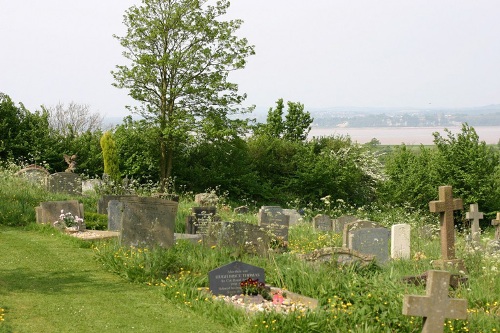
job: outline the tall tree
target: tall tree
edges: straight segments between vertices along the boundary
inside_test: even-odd
[[[249,45],[245,38],[239,38],[234,34],[241,26],[242,20],[220,20],[230,5],[229,0],[218,0],[215,5],[210,5],[207,0],[142,0],[142,5],[129,8],[124,16],[124,21],[127,31],[124,37],[115,36],[126,50],[122,55],[130,61],[128,65],[118,66],[112,73],[115,80],[114,86],[128,89],[131,97],[140,102],[139,106],[130,110],[140,114],[158,128],[158,138],[160,145],[160,178],[163,186],[166,180],[172,176],[172,168],[175,149],[186,139],[186,133],[199,131],[207,118],[230,123],[228,115],[238,111],[237,106],[245,99],[246,95],[240,95],[236,84],[227,81],[230,71],[244,68],[248,56],[254,54],[254,47]]]

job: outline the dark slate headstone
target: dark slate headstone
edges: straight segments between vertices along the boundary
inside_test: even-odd
[[[193,234],[206,234],[208,226],[211,222],[218,221],[216,214],[217,208],[212,206],[213,207],[193,207],[191,215],[187,217],[186,222],[186,233]]]
[[[282,240],[286,242],[288,241],[289,221],[290,217],[284,214],[281,207],[271,206],[263,206],[259,211],[258,218],[259,222],[259,226],[263,228],[263,230],[272,234],[277,238]]]
[[[246,279],[251,278],[254,280],[258,279],[260,282],[265,283],[265,273],[263,268],[258,267],[238,261],[235,261],[231,263],[213,270],[209,272],[209,287],[211,292],[215,295],[224,295],[228,296],[239,295],[242,293],[240,283]]]
[[[364,228],[360,229],[355,229],[350,231],[349,237],[350,249],[360,252],[360,253],[374,255],[376,261],[383,264],[389,260],[389,247],[390,231],[386,228]]]
[[[48,187],[49,191],[57,193],[64,193],[74,195],[82,195],[82,181],[79,175],[71,172],[59,172],[50,175],[48,179]]]
[[[110,200],[108,203],[107,213],[108,217],[108,230],[111,231],[120,231],[121,229],[121,222],[123,211],[123,205],[121,201],[117,200]]]
[[[353,222],[350,222],[345,224],[343,230],[343,245],[341,245],[345,248],[351,248],[351,247],[349,243],[349,235],[351,230],[366,228],[375,228],[382,227],[381,225],[375,222],[369,221],[357,221]]]
[[[157,246],[167,248],[174,245],[174,236],[175,222],[178,206],[178,202],[168,201],[163,199],[147,197],[132,197],[122,200],[123,208],[123,213],[121,217],[121,228],[120,241],[122,246],[131,246],[139,248],[150,247],[155,247]]]

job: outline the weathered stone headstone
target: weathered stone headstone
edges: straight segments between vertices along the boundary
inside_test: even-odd
[[[428,276],[426,290],[426,296],[418,296],[406,295],[404,296],[402,313],[405,315],[423,317],[423,326],[422,333],[440,333],[444,331],[444,323],[445,319],[467,319],[467,301],[464,299],[449,299],[448,292],[450,280],[450,273],[446,271],[434,271],[430,270]]]
[[[289,226],[292,226],[298,223],[303,221],[303,219],[301,215],[299,214],[297,210],[293,209],[283,209],[283,214],[289,216]]]
[[[364,254],[369,254],[374,255],[376,261],[383,264],[389,260],[389,243],[390,231],[386,228],[362,228],[360,229],[351,229],[349,233],[349,248]]]
[[[64,193],[74,195],[82,195],[82,181],[79,175],[71,172],[59,172],[50,175],[48,179],[48,187],[49,191],[56,193]]]
[[[123,205],[121,201],[117,200],[110,200],[108,203],[107,216],[108,214],[108,230],[111,231],[120,231],[121,229],[121,222],[123,211]]]
[[[500,240],[500,213],[498,212],[497,211],[496,219],[494,219],[491,221],[491,225],[496,227],[495,232],[495,240]]]
[[[46,169],[40,166],[36,165],[30,165],[25,168],[22,169],[15,174],[17,176],[26,178],[29,181],[34,184],[36,184],[46,188],[48,180],[48,178],[50,174]]]
[[[100,197],[97,203],[97,212],[100,214],[108,214],[108,203],[112,200],[122,201],[120,200],[125,199],[132,197],[137,197],[137,195],[102,195],[104,196]]]
[[[479,223],[479,219],[483,219],[484,216],[482,212],[479,212],[478,205],[477,203],[470,205],[470,212],[466,212],[466,219],[471,220],[471,234],[472,240],[475,244],[480,242],[480,237],[481,231]]]
[[[332,231],[333,225],[332,220],[329,215],[319,214],[313,218],[313,223],[315,230],[319,231],[326,232]]]
[[[396,259],[410,259],[410,238],[411,226],[408,224],[396,224],[391,227],[391,258]]]
[[[365,228],[378,228],[382,227],[382,226],[375,222],[369,221],[353,221],[355,222],[350,222],[345,224],[343,230],[343,245],[341,245],[345,248],[351,248],[349,242],[349,235],[352,229],[353,230]]]
[[[263,268],[258,267],[238,261],[235,261],[231,263],[215,269],[209,272],[209,290],[215,295],[223,295],[230,296],[242,294],[240,283],[246,279],[251,278],[254,280],[258,279],[260,282],[265,283],[265,273]]]
[[[102,182],[100,179],[89,179],[87,180],[82,181],[82,192],[96,192],[96,188],[100,186]]]
[[[220,220],[218,216],[216,215],[217,211],[216,207],[191,207],[191,213],[186,219],[186,233],[191,234],[207,234],[207,229],[210,223]]]
[[[341,216],[336,219],[333,220],[333,231],[336,233],[342,233],[344,229],[344,226],[348,223],[357,221],[359,219],[355,216],[347,215],[343,216]]]
[[[284,214],[282,208],[277,206],[263,206],[259,211],[258,216],[259,226],[263,228],[267,232],[275,236],[276,240],[285,242],[285,246],[288,241],[289,221],[290,217]]]
[[[121,216],[121,228],[120,241],[122,246],[131,246],[139,248],[150,247],[155,247],[157,246],[167,248],[174,245],[174,236],[175,222],[178,206],[178,202],[163,200],[165,199],[146,197],[131,197],[122,200],[123,208],[123,212]]]
[[[455,233],[453,213],[454,210],[461,210],[463,207],[462,199],[453,199],[452,194],[452,186],[439,186],[439,201],[431,201],[429,204],[430,211],[434,213],[440,213],[441,255],[442,259],[434,262],[437,267],[446,268],[448,265],[462,270],[466,270],[462,260],[455,259]]]
[[[248,214],[249,212],[249,207],[247,206],[241,206],[234,208],[233,212],[236,214]]]
[[[200,193],[195,195],[195,203],[199,204],[201,206],[216,206],[219,200],[218,196],[214,193]]]
[[[62,210],[64,214],[69,213],[76,217],[84,218],[84,210],[83,205],[76,200],[67,200],[65,201],[55,201],[41,202],[40,206],[35,208],[36,214],[36,222],[43,224],[48,223],[52,224],[57,221],[58,221]]]
[[[206,234],[203,238],[203,244],[210,246],[221,246],[232,247],[236,249],[236,251],[241,251],[245,253],[249,253],[261,255],[265,255],[268,251],[270,245],[271,237],[260,227],[256,225],[243,222],[213,222],[215,223],[210,223]],[[243,254],[238,252],[237,252],[237,254]]]

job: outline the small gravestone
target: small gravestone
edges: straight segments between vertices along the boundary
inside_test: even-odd
[[[297,210],[293,209],[283,209],[283,214],[289,216],[289,226],[292,226],[297,224],[298,223],[303,221],[302,215],[299,214]]]
[[[332,231],[333,225],[332,220],[329,215],[319,214],[313,218],[313,223],[315,230],[324,232],[328,232]]]
[[[258,216],[259,226],[263,228],[267,232],[273,235],[279,243],[284,241],[285,248],[288,241],[289,221],[290,217],[284,214],[282,208],[277,206],[263,206],[259,211]]]
[[[479,223],[479,219],[483,219],[484,216],[482,212],[479,212],[478,205],[477,203],[470,205],[470,211],[466,213],[466,218],[467,220],[471,220],[471,233],[472,241],[477,244],[480,243],[480,237],[481,231]]]
[[[265,273],[263,268],[258,267],[238,261],[235,261],[231,263],[215,269],[209,272],[209,290],[215,295],[225,295],[227,296],[240,295],[242,292],[240,285],[241,282],[249,278],[254,280],[258,279],[260,282],[265,283]]]
[[[65,201],[55,201],[41,202],[39,207],[35,207],[36,215],[36,222],[42,224],[48,223],[52,224],[57,221],[58,221],[61,214],[71,213],[75,217],[77,216],[84,219],[84,210],[83,205],[76,200],[67,200]]]
[[[410,238],[411,226],[408,224],[396,224],[391,227],[391,258],[396,259],[410,259]]]
[[[495,240],[500,241],[500,213],[498,212],[497,211],[496,219],[494,219],[491,221],[491,225],[496,227],[495,232]]]
[[[363,228],[359,229],[352,229],[349,233],[349,246],[348,248],[364,254],[369,254],[374,256],[378,263],[386,263],[389,259],[389,243],[390,231],[386,228]]]
[[[416,316],[423,317],[423,324],[422,333],[439,333],[444,332],[444,327],[445,319],[467,319],[467,300],[463,299],[450,299],[448,295],[449,291],[450,273],[446,271],[440,271],[430,270],[428,276],[426,290],[426,296],[418,296],[404,295],[402,314],[410,316]]]
[[[104,215],[108,214],[108,205],[111,200],[115,200],[120,201],[123,199],[126,199],[132,197],[137,197],[137,195],[102,195],[104,196],[100,197],[97,203],[97,212],[100,214],[104,214]]]
[[[50,174],[46,169],[40,166],[36,165],[30,165],[25,168],[22,169],[15,174],[17,176],[22,177],[26,179],[31,183],[39,185],[45,188],[46,188],[47,184],[48,178]]]
[[[217,211],[216,207],[192,207],[190,215],[186,217],[186,233],[191,234],[202,234],[202,235],[207,233],[207,229],[210,223],[220,220],[218,216],[216,215]]]
[[[177,202],[157,198],[145,197],[132,197],[122,200],[123,208],[123,212],[121,216],[121,227],[120,242],[122,246],[131,246],[139,248],[150,247],[159,247],[168,248],[174,245],[174,236],[175,222],[178,206]]]
[[[455,258],[455,232],[453,212],[456,210],[461,210],[463,207],[462,199],[454,199],[452,195],[452,186],[439,186],[439,200],[429,202],[429,210],[434,213],[440,213],[440,225],[441,247],[441,260],[434,261],[433,265],[442,269],[449,268],[455,268],[461,270],[465,270],[465,266],[462,260]]]
[[[343,245],[341,245],[345,248],[351,248],[349,242],[349,235],[352,229],[353,230],[365,228],[378,228],[382,227],[381,225],[375,222],[369,221],[353,221],[355,222],[350,222],[345,224],[343,230]]]
[[[120,231],[121,229],[121,222],[123,211],[123,203],[117,200],[110,200],[108,203],[107,213],[108,217],[108,230],[111,231]]]
[[[333,220],[333,231],[336,233],[342,233],[344,229],[344,226],[348,223],[357,221],[359,219],[355,216],[347,215],[343,216],[341,216],[336,219]]]
[[[59,172],[50,175],[48,179],[48,188],[50,192],[59,193],[64,193],[72,195],[82,195],[82,181],[79,175],[71,172]]]

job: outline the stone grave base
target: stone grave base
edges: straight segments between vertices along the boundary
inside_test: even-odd
[[[80,231],[68,234],[71,236],[87,241],[102,240],[107,239],[118,238],[119,236],[119,232],[114,231],[92,230],[88,230],[84,231]]]
[[[434,268],[442,270],[451,271],[457,271],[466,273],[467,272],[464,261],[461,259],[450,259],[446,260],[440,259],[438,260],[434,260],[432,264]]]

